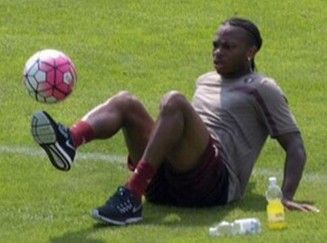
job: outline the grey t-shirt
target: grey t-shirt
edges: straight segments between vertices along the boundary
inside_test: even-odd
[[[201,76],[197,81],[197,86],[193,98],[193,106],[202,119],[210,133],[213,139],[217,141],[218,145],[222,150],[224,161],[229,173],[229,187],[228,202],[239,199],[244,195],[253,167],[266,140],[269,134],[273,138],[280,135],[292,132],[298,132],[299,130],[293,115],[288,106],[287,101],[280,87],[276,84],[274,80],[256,73],[252,73],[236,79],[222,79],[220,75],[215,72],[210,72]]]

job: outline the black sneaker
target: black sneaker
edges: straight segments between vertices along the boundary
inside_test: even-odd
[[[75,156],[76,150],[74,146],[70,135],[69,128],[63,125],[57,123],[53,120],[49,114],[43,111],[37,111],[33,116],[31,122],[31,132],[35,141],[44,149],[54,167],[60,170],[66,171],[70,170]]]
[[[142,203],[136,199],[132,192],[125,187],[119,187],[116,192],[113,196],[109,198],[105,205],[94,210],[93,210],[92,214],[93,218],[94,218],[103,222],[115,225],[123,225],[130,224],[138,222],[142,220]]]

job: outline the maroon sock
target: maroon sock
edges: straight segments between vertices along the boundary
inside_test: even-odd
[[[138,164],[131,178],[128,182],[126,186],[129,190],[131,190],[134,195],[140,200],[151,180],[155,174],[156,173],[156,169],[151,165],[142,159]]]
[[[83,144],[88,142],[92,140],[95,136],[93,128],[87,122],[83,121],[79,121],[71,127],[70,126],[70,131],[72,138],[74,144],[76,148]]]

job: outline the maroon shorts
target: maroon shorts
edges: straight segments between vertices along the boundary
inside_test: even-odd
[[[186,207],[205,207],[210,206],[223,205],[227,203],[228,187],[228,173],[222,159],[221,152],[216,153],[218,150],[211,139],[210,139],[206,149],[202,156],[201,156],[199,165],[190,171],[184,173],[176,172],[169,162],[163,162],[162,164],[158,169],[156,174],[149,185],[146,191],[145,196],[148,201],[159,204]]]

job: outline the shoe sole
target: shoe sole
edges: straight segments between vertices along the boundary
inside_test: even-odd
[[[44,150],[47,154],[51,162],[54,167],[60,170],[67,171],[71,169],[72,160],[68,154],[64,150],[57,141],[56,130],[56,123],[46,112],[40,111],[34,114],[32,118],[31,125],[31,132],[36,143],[38,143]]]
[[[129,218],[124,221],[119,221],[108,218],[101,215],[100,215],[98,210],[96,208],[94,211],[93,209],[92,216],[93,218],[100,221],[104,223],[118,226],[122,226],[130,224],[133,224],[141,221],[144,219],[141,217]]]

